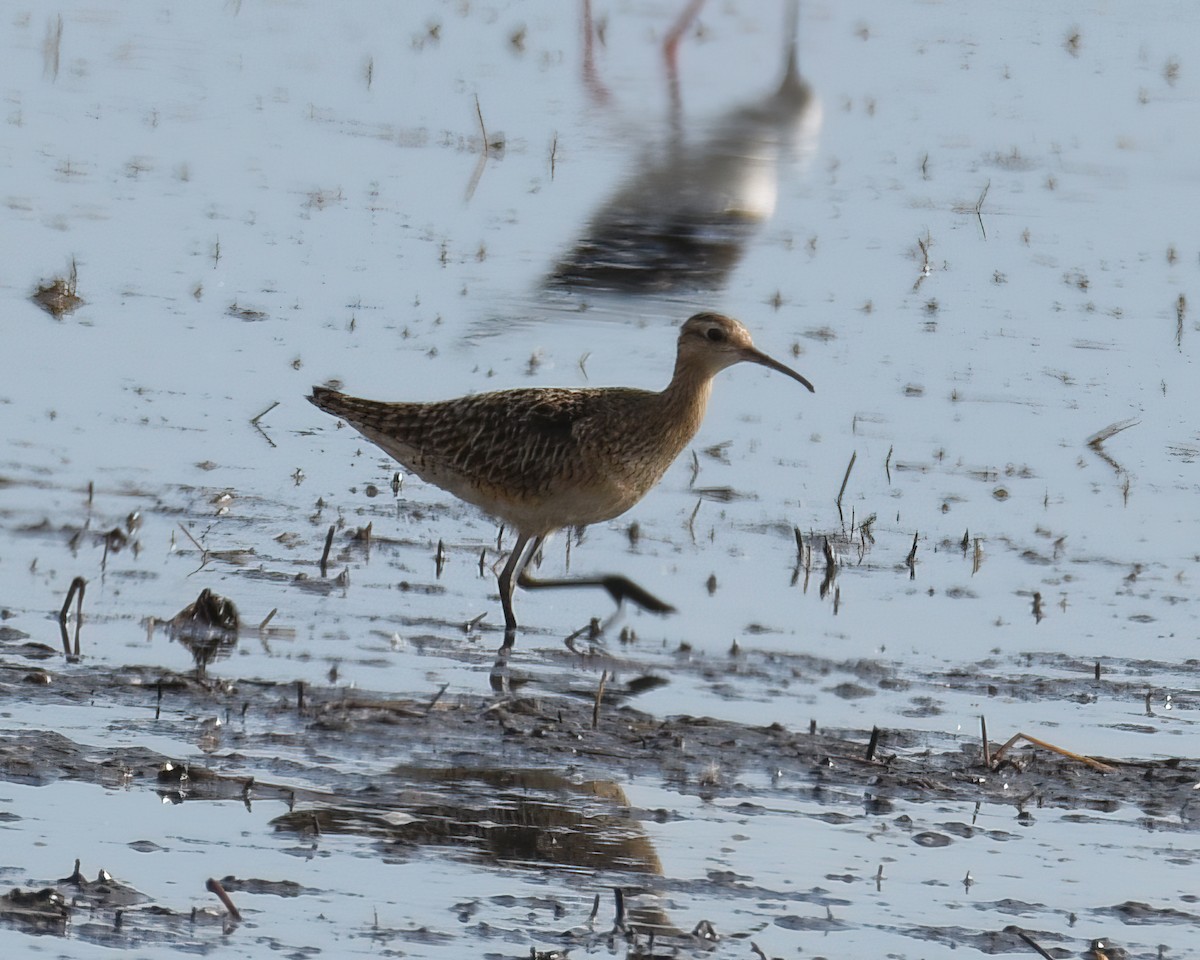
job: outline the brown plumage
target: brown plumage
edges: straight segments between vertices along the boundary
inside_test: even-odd
[[[518,540],[498,582],[510,641],[516,625],[511,603],[514,578],[526,586],[537,585],[521,573],[547,534],[564,527],[586,525],[614,518],[632,507],[654,486],[699,429],[716,372],[741,361],[754,362],[786,374],[813,390],[806,378],[755,349],[748,331],[736,320],[714,313],[699,313],[685,322],[680,332],[674,376],[662,392],[620,387],[598,388],[520,388],[437,402],[381,402],[351,397],[327,388],[314,387],[310,402],[345,421],[418,476],[516,528]],[[636,591],[614,591],[611,583],[604,584],[616,595],[652,600]]]

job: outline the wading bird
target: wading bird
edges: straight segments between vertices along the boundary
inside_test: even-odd
[[[626,512],[652,488],[695,435],[704,416],[715,374],[739,361],[760,364],[795,379],[813,392],[813,386],[805,377],[757,349],[744,325],[728,316],[707,312],[694,315],[681,326],[673,377],[661,392],[621,387],[593,388],[518,388],[435,402],[384,402],[355,398],[325,387],[314,386],[310,402],[345,421],[412,472],[515,528],[517,541],[497,580],[506,626],[505,647],[514,642],[517,624],[512,605],[514,587],[602,585],[617,601],[627,599],[660,613],[672,609],[621,576],[538,582],[524,572],[548,534],[565,527],[583,526],[609,520]]]

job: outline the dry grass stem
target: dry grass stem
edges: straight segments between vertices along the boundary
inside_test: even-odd
[[[992,755],[993,764],[998,763],[1003,755],[1007,751],[1016,743],[1023,740],[1033,745],[1083,764],[1099,772],[1106,773],[1114,773],[1116,769],[1109,765],[1026,734],[1021,731],[1014,735]]]

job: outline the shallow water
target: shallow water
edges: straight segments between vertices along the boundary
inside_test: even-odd
[[[698,157],[733,111],[777,89],[785,46],[776,5],[707,5],[679,48],[679,108],[674,115],[660,47],[675,11],[646,4],[595,8],[595,80],[585,74],[580,7],[564,4],[64,6],[10,12],[4,43],[6,229],[0,233],[7,362],[0,390],[0,601],[6,625],[57,648],[57,613],[73,577],[86,577],[81,663],[38,662],[73,678],[136,666],[183,674],[194,661],[160,626],[207,588],[232,599],[249,626],[277,610],[266,635],[249,630],[207,676],[420,698],[486,694],[498,642],[497,527],[413,476],[392,496],[393,463],[303,400],[311,384],[335,379],[360,396],[431,400],[510,385],[664,384],[679,322],[700,307],[742,318],[761,347],[811,378],[816,395],[756,367],[724,372],[695,448],[633,512],[570,543],[571,572],[618,570],[679,608],[669,619],[628,610],[607,635],[613,660],[576,657],[561,641],[613,607],[589,592],[522,594],[512,673],[546,695],[652,674],[672,681],[637,697],[639,710],[806,728],[911,730],[937,749],[977,743],[980,713],[999,742],[1019,729],[1089,754],[1143,759],[1194,756],[1197,401],[1193,150],[1200,110],[1185,41],[1198,24],[1190,4],[1042,6],[988,10],[939,4],[803,5],[798,67],[816,95],[789,144],[754,141],[753,196],[770,215],[743,225],[734,265],[707,285],[636,295],[544,285],[616,194],[676,148]],[[1137,955],[1182,953],[1187,924],[1104,912],[1130,900],[1191,913],[1184,871],[1196,855],[1185,813],[1169,845],[1130,812],[1080,822],[1062,810],[1013,827],[1014,808],[905,803],[884,818],[864,810],[860,792],[835,800],[774,782],[762,771],[769,813],[754,816],[642,771],[622,785],[634,807],[673,810],[670,822],[645,822],[681,929],[705,918],[776,956],[798,951],[929,956],[961,927],[961,943],[1013,922],[1060,937],[1073,952],[1110,933]],[[151,794],[61,783],[37,788],[6,786],[10,887],[64,877],[77,856],[180,910],[204,901],[203,876],[274,874],[323,891],[281,923],[273,903],[240,942],[374,950],[371,910],[391,929],[437,926],[448,939],[401,938],[408,955],[460,956],[464,939],[501,955],[528,953],[529,933],[577,925],[617,879],[470,867],[433,849],[398,867],[349,836],[323,852],[316,881],[256,811],[224,834],[195,803],[169,808],[175,844],[206,857],[179,892],[125,848],[164,829],[145,823]],[[229,755],[204,715],[167,716],[105,699],[59,704],[15,680],[5,686],[5,728],[57,731],[80,744],[137,746],[251,776],[275,754]],[[982,835],[931,850],[893,832],[900,813],[922,823],[996,819],[1024,843]],[[348,751],[318,761],[347,774],[437,758],[402,740],[392,756]],[[39,284],[66,274],[75,260],[82,306],[56,319],[28,299]],[[778,920],[801,913],[785,893],[832,888],[836,927]],[[529,922],[494,897],[549,891],[572,915]],[[838,547],[838,575],[823,596],[822,537]],[[460,897],[492,905],[464,927],[448,913]],[[564,572],[567,536],[547,547],[542,574]],[[710,872],[731,871],[759,890],[734,897]],[[328,526],[337,525],[328,579],[317,568]],[[72,819],[91,807],[104,819],[105,837]],[[120,527],[130,542],[105,558],[104,533]],[[815,556],[797,567],[796,528]],[[5,652],[16,678],[33,660]],[[745,955],[744,939],[725,940],[717,950]],[[349,536],[370,522],[370,549]],[[497,944],[480,923],[509,926]],[[851,823],[820,819],[841,804]],[[827,918],[820,896],[803,913]]]

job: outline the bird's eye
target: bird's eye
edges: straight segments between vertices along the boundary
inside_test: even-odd
[[[718,327],[710,327],[706,332],[706,336],[709,341],[715,343],[725,342],[726,338],[726,335],[724,330]]]

